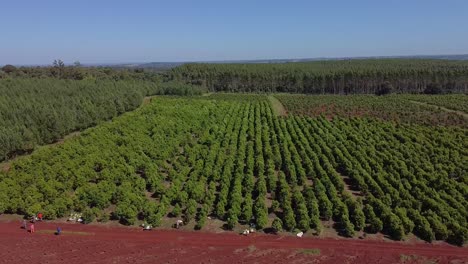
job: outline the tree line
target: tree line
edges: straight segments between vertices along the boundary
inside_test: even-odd
[[[112,78],[75,80],[46,77],[42,78],[23,77],[0,79],[0,161],[13,157],[18,154],[31,151],[38,145],[52,143],[73,131],[84,129],[136,108],[141,105],[144,96],[169,94],[174,95],[198,95],[202,93],[199,87],[173,82],[164,83],[147,80],[132,79],[114,80]]]
[[[0,68],[0,79],[11,78],[49,78],[74,80],[97,79],[103,80],[102,79],[118,81],[119,80],[136,80],[157,81],[161,81],[161,75],[151,71],[140,68],[133,69],[125,68],[114,68],[105,66],[93,67],[88,66],[84,67],[78,62],[76,62],[72,65],[65,65],[63,61],[59,60],[55,60],[52,65],[44,66],[23,66],[19,67],[9,64]]]
[[[276,92],[322,94],[376,94],[380,95],[391,93],[425,93],[429,94],[448,93],[468,93],[468,62],[464,61],[434,60],[424,59],[368,59],[362,60],[322,61],[299,63],[247,64],[217,64],[201,63],[187,64],[174,68],[165,77],[172,80],[177,80],[192,84],[206,86],[210,91],[237,92]]]

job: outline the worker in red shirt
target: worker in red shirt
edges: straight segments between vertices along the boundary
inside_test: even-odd
[[[37,216],[40,222],[41,221],[42,221],[43,214],[40,212],[37,214]]]

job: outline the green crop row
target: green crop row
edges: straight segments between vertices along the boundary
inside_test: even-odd
[[[114,219],[130,225],[139,219],[158,226],[164,217],[181,216],[187,222],[196,221],[196,229],[203,229],[210,215],[224,221],[227,227],[232,229],[241,224],[254,223],[258,229],[272,227],[276,230],[298,230],[318,234],[323,230],[325,221],[332,221],[338,233],[351,237],[362,231],[370,233],[381,232],[399,241],[412,233],[427,241],[444,240],[461,245],[468,239],[467,208],[468,134],[466,129],[400,124],[364,118],[357,119],[337,118],[332,120],[294,115],[283,117],[275,116],[266,98],[238,95],[235,101],[214,97],[184,99],[157,97],[151,104],[95,128],[91,129],[59,146],[39,149],[30,156],[14,161],[9,171],[0,175],[0,212],[30,215],[42,210],[46,218],[62,217],[72,211],[81,211],[99,220]]]

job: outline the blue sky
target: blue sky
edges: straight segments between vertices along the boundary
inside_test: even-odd
[[[109,63],[134,62],[260,59],[363,56],[376,56],[429,54],[468,54],[468,0],[324,0],[320,1],[308,0],[259,1],[230,0],[156,1],[82,0],[76,1],[28,0],[3,1],[0,5],[0,16],[3,22],[0,33],[0,64],[48,64],[58,57],[68,63],[78,60],[84,63]]]

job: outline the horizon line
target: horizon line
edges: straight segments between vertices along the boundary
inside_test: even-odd
[[[460,54],[434,54],[430,55],[426,54],[402,55],[386,55],[364,56],[347,56],[335,57],[331,56],[315,57],[289,58],[275,58],[253,59],[236,59],[214,60],[185,60],[163,61],[151,61],[129,62],[117,62],[113,63],[99,62],[94,63],[80,62],[81,66],[117,66],[122,65],[122,66],[135,64],[139,65],[156,63],[165,64],[207,63],[223,63],[262,62],[282,61],[286,62],[303,61],[337,60],[356,59],[374,59],[397,58],[423,58],[427,57],[430,58],[445,57],[468,56],[468,52]],[[18,67],[42,67],[51,66],[53,63],[47,64],[19,64],[3,63],[2,65],[12,65]],[[70,66],[74,63],[66,63],[65,66]],[[467,58],[461,60],[468,60],[468,57]],[[445,58],[438,58],[443,59]]]

